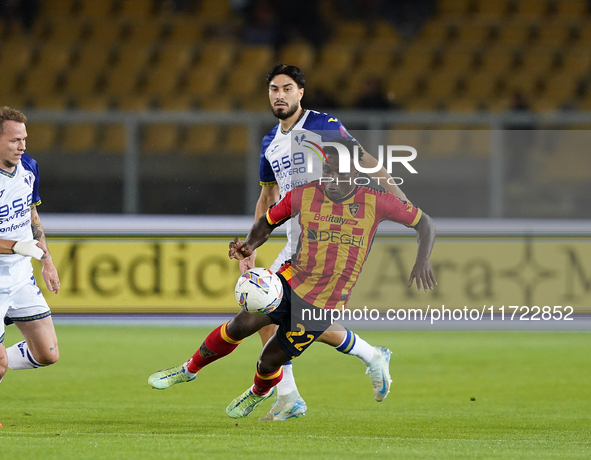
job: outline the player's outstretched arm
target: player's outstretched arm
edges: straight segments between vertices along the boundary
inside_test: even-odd
[[[261,187],[261,192],[256,204],[254,221],[256,222],[259,218],[265,214],[269,207],[279,200],[280,197],[278,184],[273,184],[275,185]],[[245,271],[255,267],[256,251],[253,251],[251,255],[239,261],[241,274],[245,272]]]
[[[421,292],[421,288],[426,292],[433,289],[437,284],[429,262],[429,258],[435,241],[436,229],[434,222],[424,211],[419,221],[414,227],[417,232],[417,240],[418,246],[416,260],[409,278],[408,287],[412,286],[414,280],[416,280],[417,289]]]
[[[31,207],[31,224],[34,238],[39,241],[44,250],[44,254],[41,259],[43,265],[42,270],[42,275],[46,285],[49,290],[58,294],[60,287],[59,275],[48,250],[47,243],[38,212],[36,207]]]
[[[257,248],[267,241],[273,229],[273,227],[268,223],[266,215],[262,215],[254,224],[249,233],[245,242],[242,242],[238,237],[234,237],[234,241],[230,243],[229,257],[232,258],[241,260],[251,255],[254,251]]]

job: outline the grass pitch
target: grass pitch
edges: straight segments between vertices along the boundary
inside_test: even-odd
[[[359,359],[342,355],[323,344],[314,344],[294,365],[298,386],[309,407],[306,417],[273,423],[256,421],[272,404],[267,401],[246,419],[232,420],[225,415],[225,406],[251,384],[260,344],[257,336],[245,340],[233,354],[201,371],[196,381],[160,391],[150,389],[146,380],[153,371],[182,363],[198,348],[210,328],[57,326],[61,356],[59,363],[46,369],[8,372],[0,387],[0,440],[1,458],[12,459],[238,459],[459,458],[591,458],[591,334],[547,332],[362,332],[362,336],[375,345],[386,345],[394,352],[391,369],[394,381],[389,398],[380,404],[373,400],[370,382]],[[21,338],[14,326],[8,328],[5,343],[10,345]]]

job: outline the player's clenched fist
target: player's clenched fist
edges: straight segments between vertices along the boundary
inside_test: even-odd
[[[231,258],[241,260],[251,255],[253,251],[252,247],[250,245],[243,242],[237,237],[235,237],[233,242],[230,242],[229,247],[230,247],[229,256]]]

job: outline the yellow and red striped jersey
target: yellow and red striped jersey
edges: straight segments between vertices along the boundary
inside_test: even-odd
[[[358,185],[346,196],[337,202],[331,200],[325,195],[323,186],[316,181],[295,189],[287,193],[283,199],[267,211],[266,218],[270,225],[279,225],[297,214],[301,231],[298,254],[292,259],[291,276],[291,288],[297,295],[312,305],[322,308],[339,308],[345,305],[367,259],[378,225],[384,219],[415,227],[422,215],[421,210],[389,193],[377,191]]]

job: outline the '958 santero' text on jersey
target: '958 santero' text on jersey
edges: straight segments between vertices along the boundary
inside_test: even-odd
[[[33,239],[31,223],[31,206],[37,206],[41,201],[38,192],[39,176],[37,163],[29,155],[25,154],[21,157],[21,161],[16,167],[13,174],[0,170],[0,238],[8,240],[29,241]],[[27,257],[14,254],[0,255],[0,289],[13,285],[20,279],[31,278],[31,265]]]

